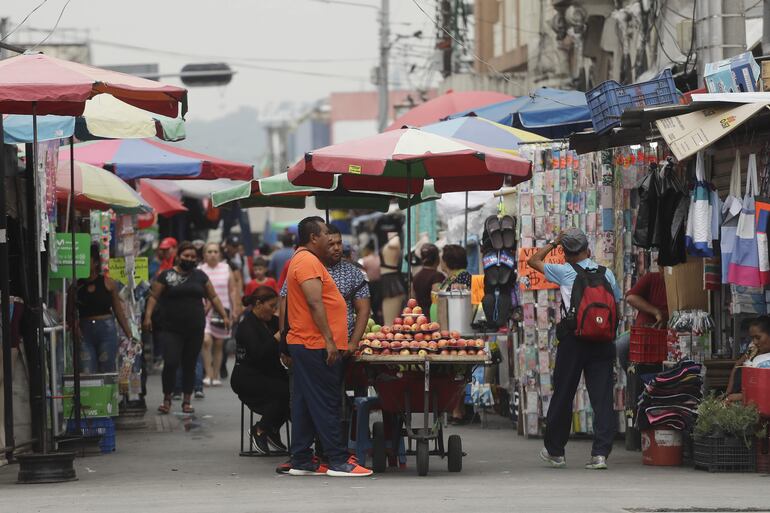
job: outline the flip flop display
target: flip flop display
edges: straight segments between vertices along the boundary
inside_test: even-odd
[[[494,328],[502,326],[507,323],[511,316],[513,307],[513,301],[511,295],[511,289],[516,279],[516,219],[508,215],[500,217],[495,215],[487,218],[484,224],[485,229],[482,235],[482,248],[483,254],[482,261],[484,272],[484,296],[482,300],[482,307],[489,327]]]
[[[502,233],[503,243],[503,248],[508,249],[513,249],[515,245],[515,240],[516,232],[515,234],[516,224],[515,219],[509,215],[505,215],[500,219]]]

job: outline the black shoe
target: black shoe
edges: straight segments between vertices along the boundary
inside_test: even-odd
[[[279,432],[271,433],[267,432],[269,433],[265,433],[268,445],[271,451],[280,452],[287,452],[288,450],[286,446],[282,441]]]
[[[266,455],[270,454],[270,449],[267,440],[267,434],[263,433],[258,436],[254,430],[251,435],[252,446],[252,450],[258,454]]]

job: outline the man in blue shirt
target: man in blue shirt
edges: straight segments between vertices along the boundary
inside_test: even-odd
[[[566,466],[565,449],[571,429],[574,398],[582,373],[584,377],[594,415],[594,439],[591,459],[584,468],[598,470],[607,468],[606,460],[611,451],[617,428],[617,418],[614,411],[613,382],[615,347],[613,343],[578,340],[572,331],[566,328],[562,321],[557,328],[558,345],[553,377],[553,392],[547,414],[543,448],[539,457],[554,467],[560,468]],[[548,280],[559,285],[565,310],[569,310],[573,285],[577,275],[572,263],[589,270],[600,267],[590,257],[587,237],[581,230],[573,228],[563,232],[554,240],[549,242],[531,257],[528,262],[529,266],[545,275]],[[550,264],[544,262],[545,257],[560,244],[563,248],[567,264]],[[621,293],[613,274],[608,268],[605,272],[605,278],[612,288],[616,303],[621,300]]]

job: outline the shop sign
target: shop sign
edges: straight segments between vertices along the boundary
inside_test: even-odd
[[[56,233],[54,240],[56,247],[55,253],[56,257],[56,262],[55,267],[52,262],[49,278],[72,278],[72,261],[73,257],[72,244],[72,233]],[[90,274],[90,252],[91,238],[89,234],[83,233],[75,234],[75,254],[76,278],[87,278]]]
[[[530,267],[526,262],[541,248],[520,248],[518,252],[518,279],[522,290],[532,290],[557,289],[559,286],[548,281],[543,274]],[[565,264],[563,248],[560,246],[548,254],[545,259],[545,263],[556,264]]]
[[[128,277],[126,259],[122,257],[109,259],[109,274],[110,278],[123,284],[128,286]],[[149,281],[148,257],[136,257],[134,260],[134,284],[138,284],[144,281]]]

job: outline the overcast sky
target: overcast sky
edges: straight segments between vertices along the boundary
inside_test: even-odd
[[[162,72],[175,73],[186,63],[229,60],[254,67],[236,66],[237,74],[229,86],[191,89],[189,119],[212,119],[245,106],[253,106],[266,113],[284,101],[311,102],[334,91],[372,90],[370,71],[378,60],[378,11],[374,9],[332,4],[317,0],[148,0],[114,1],[70,0],[58,27],[89,29],[94,65],[158,63]],[[410,34],[422,29],[423,39],[402,40],[396,47],[391,63],[391,80],[401,80],[406,88],[425,86],[438,76],[429,69],[437,67],[433,50],[436,28],[411,0],[391,0],[391,34]],[[24,27],[48,29],[53,27],[66,0],[48,0],[25,22]],[[1,0],[0,16],[9,16],[13,26],[43,0]],[[326,74],[331,76],[308,76],[264,70],[256,67],[271,67]],[[98,40],[155,49],[159,51],[138,51],[97,44]],[[436,0],[416,0],[428,13],[435,13]],[[379,6],[379,0],[348,0],[355,3]],[[191,53],[190,57],[167,54],[160,51]],[[405,71],[413,64],[416,70],[410,74]],[[178,79],[168,78],[168,83],[178,83]]]

